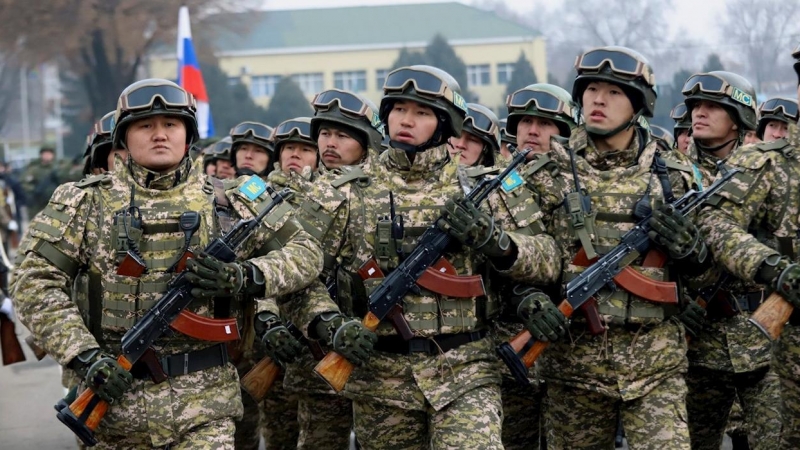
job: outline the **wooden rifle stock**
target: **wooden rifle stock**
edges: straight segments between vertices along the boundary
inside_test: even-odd
[[[792,305],[777,293],[772,293],[758,308],[748,320],[755,325],[768,337],[773,341],[779,338],[782,332],[784,326],[788,321],[794,309]]]
[[[314,370],[322,379],[328,383],[331,388],[338,392],[342,391],[354,368],[353,364],[339,354],[333,351],[329,351],[325,357],[315,366]],[[376,331],[381,320],[369,311],[361,322],[368,329],[372,331]]]
[[[282,369],[269,357],[265,357],[260,361],[246,374],[242,377],[240,382],[243,389],[257,402],[262,401],[280,374]]]
[[[33,352],[35,356],[40,362],[43,358],[47,356],[47,352],[38,345],[32,335],[26,337],[25,341],[28,346]]]
[[[3,366],[25,361],[26,358],[15,332],[15,326],[12,320],[3,313],[0,313],[0,345],[2,348],[2,360]]]

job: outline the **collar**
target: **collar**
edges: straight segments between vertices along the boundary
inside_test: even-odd
[[[125,167],[124,172],[128,173],[136,184],[144,188],[156,190],[167,190],[172,188],[187,181],[191,172],[192,167],[191,160],[185,156],[176,169],[163,174],[149,170],[131,160],[128,164],[121,166],[121,162],[116,162],[115,167]]]
[[[383,154],[381,159],[386,167],[391,171],[399,173],[404,179],[409,180],[424,178],[432,174],[438,174],[442,168],[451,160],[445,144],[429,149],[423,152],[415,153],[415,158],[413,163],[409,160],[408,155],[405,151],[391,147]]]
[[[601,152],[596,147],[584,126],[579,126],[572,134],[570,138],[570,147],[574,150],[577,155],[581,155],[590,166],[599,171],[607,171],[613,169],[625,168],[637,165],[648,167],[650,166],[654,152],[649,145],[645,148],[641,155],[639,154],[640,142],[639,132],[635,132],[634,137],[629,146],[624,149]]]

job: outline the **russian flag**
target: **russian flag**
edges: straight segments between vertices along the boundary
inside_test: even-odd
[[[207,93],[195,51],[193,46],[188,7],[181,6],[179,13],[178,35],[177,40],[178,78],[178,84],[194,96],[197,101],[197,118],[200,137],[205,138],[214,135],[214,130]]]

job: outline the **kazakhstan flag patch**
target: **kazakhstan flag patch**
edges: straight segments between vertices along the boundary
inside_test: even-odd
[[[260,195],[266,191],[267,187],[264,181],[260,177],[256,176],[251,176],[249,180],[244,183],[239,189],[239,193],[240,192],[251,201],[255,201]]]
[[[524,184],[524,182],[517,170],[514,170],[510,173],[503,179],[501,187],[507,193],[509,193],[520,186]]]

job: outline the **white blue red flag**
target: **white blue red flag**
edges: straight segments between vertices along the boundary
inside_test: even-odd
[[[182,6],[179,11],[179,18],[177,44],[178,74],[178,84],[194,96],[197,102],[197,118],[200,137],[205,138],[214,135],[213,121],[211,115],[208,96],[202,76],[199,63],[193,46],[188,7]]]

